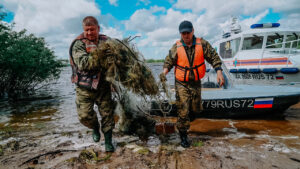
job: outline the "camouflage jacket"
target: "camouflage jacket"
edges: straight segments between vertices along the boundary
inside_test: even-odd
[[[216,68],[221,67],[222,62],[221,61],[215,49],[205,40],[201,38],[201,43],[203,48],[203,52],[204,58],[207,62],[211,64],[213,68]],[[165,59],[163,68],[167,68],[170,71],[177,63],[177,57],[178,59],[177,51],[177,47],[176,42],[169,51],[169,53],[166,57]],[[186,52],[191,65],[193,65],[193,63],[191,63],[192,59],[190,58],[193,58],[195,53],[195,44],[194,42],[193,44],[192,47],[184,46]],[[192,72],[190,75],[193,76]],[[194,41],[195,42],[195,38],[194,36]],[[191,77],[190,77],[190,78],[194,79]]]
[[[91,53],[87,52],[85,43],[84,42],[80,40],[76,40],[73,45],[71,50],[74,62],[78,68],[79,70],[86,71],[99,71],[100,69],[100,65],[99,58],[96,56],[98,55],[92,55]],[[105,41],[100,39],[98,43],[98,45]],[[109,40],[110,38],[106,36]]]
[[[103,73],[101,70],[99,57],[97,55],[93,55],[90,50],[92,49],[90,48],[95,48],[100,44],[109,39],[108,38],[108,37],[104,35],[99,35],[99,40],[98,44],[94,44],[93,42],[89,41],[81,34],[73,41],[70,47],[70,61],[72,69],[72,75],[71,79],[73,83],[77,84],[77,86],[89,89],[97,90],[100,80],[102,79]]]

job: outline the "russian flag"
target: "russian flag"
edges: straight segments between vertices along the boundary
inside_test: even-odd
[[[273,98],[257,98],[256,100],[255,98],[254,107],[255,108],[272,108],[273,102]]]
[[[282,76],[276,76],[276,80],[283,80],[285,78]]]

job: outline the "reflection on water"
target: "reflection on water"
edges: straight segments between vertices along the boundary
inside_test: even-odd
[[[1,100],[0,105],[0,143],[12,137],[29,137],[28,135],[29,131],[40,131],[43,133],[47,133],[68,132],[76,130],[88,130],[80,124],[78,120],[75,104],[75,93],[74,86],[70,81],[70,77],[71,69],[67,66],[62,72],[59,80],[54,84],[45,89],[40,90],[37,94],[29,98],[16,102],[5,100]],[[193,135],[203,135],[216,138],[221,137],[227,138],[235,144],[248,144],[248,141],[243,140],[243,138],[252,138],[257,141],[255,144],[264,144],[269,143],[270,139],[285,144],[290,147],[300,151],[300,106],[299,104],[290,109],[288,109],[282,117],[264,117],[249,119],[198,119],[193,122],[189,132]],[[162,69],[162,64],[150,64],[154,74],[157,79]],[[174,81],[174,77],[172,71],[167,77],[169,83],[172,85]]]
[[[48,129],[54,129],[60,126],[70,123],[70,127],[78,123],[77,116],[74,103],[75,97],[74,85],[70,81],[70,68],[66,67],[61,73],[61,77],[52,85],[50,85],[46,88],[37,91],[35,95],[18,101],[4,100],[2,99],[0,103],[0,130],[3,132],[0,132],[0,138],[7,137],[7,133],[4,131],[10,131],[15,129],[21,132],[24,131],[39,129],[40,127],[44,127]]]

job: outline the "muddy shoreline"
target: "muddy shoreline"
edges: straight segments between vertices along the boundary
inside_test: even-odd
[[[294,119],[293,115],[298,117],[300,113],[300,102],[286,110],[290,115],[288,120],[275,119],[267,120],[263,119],[257,120],[207,119],[196,119],[191,125],[189,135],[192,142],[191,148],[185,149],[179,145],[180,140],[177,134],[172,134],[167,136],[157,135],[150,136],[147,141],[141,141],[138,137],[126,135],[114,131],[113,138],[113,143],[116,148],[116,152],[112,153],[105,153],[103,135],[99,143],[93,143],[91,136],[91,131],[83,127],[78,123],[72,127],[61,126],[66,130],[57,127],[49,128],[46,121],[38,126],[30,126],[17,129],[7,129],[5,138],[2,131],[2,139],[7,140],[1,143],[0,156],[0,169],[21,168],[59,168],[63,169],[68,168],[169,168],[173,169],[178,168],[188,169],[197,168],[255,168],[259,169],[264,168],[279,168],[298,169],[300,165],[300,131],[299,127],[300,123],[299,117]]]

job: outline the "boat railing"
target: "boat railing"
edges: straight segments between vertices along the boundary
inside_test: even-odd
[[[269,45],[266,45],[262,52],[261,58],[260,58],[258,67],[260,68],[262,60],[264,57],[265,52],[266,50],[270,52],[276,52],[281,53],[281,52],[283,53],[287,53],[288,55],[286,65],[287,67],[290,61],[291,54],[295,54],[299,52],[297,49],[300,42],[300,39],[296,39],[298,40],[286,41],[288,42],[277,43]],[[287,51],[288,52],[286,52],[286,48],[275,48],[277,49],[267,48],[268,47],[280,45],[285,46],[283,45],[288,43],[290,43],[290,45]],[[296,43],[297,43],[296,48],[293,48],[293,44]]]

